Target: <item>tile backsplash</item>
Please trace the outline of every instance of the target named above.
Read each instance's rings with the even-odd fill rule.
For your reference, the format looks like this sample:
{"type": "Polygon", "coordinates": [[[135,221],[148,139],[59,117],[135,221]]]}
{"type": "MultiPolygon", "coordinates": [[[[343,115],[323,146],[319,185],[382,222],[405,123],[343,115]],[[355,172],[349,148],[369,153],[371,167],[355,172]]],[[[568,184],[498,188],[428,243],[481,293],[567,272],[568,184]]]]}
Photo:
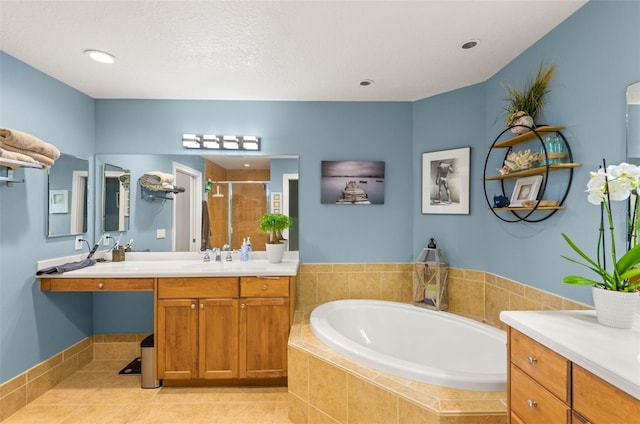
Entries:
{"type": "MultiPolygon", "coordinates": [[[[407,303],[413,302],[414,270],[414,263],[343,263],[339,264],[301,264],[298,275],[297,298],[296,308],[307,313],[315,306],[329,301],[343,299],[367,299],[386,300],[407,303]]],[[[482,271],[457,268],[449,268],[448,281],[449,303],[449,311],[485,322],[505,329],[498,316],[502,310],[553,310],[592,309],[592,307],[500,276],[482,271]]]]}

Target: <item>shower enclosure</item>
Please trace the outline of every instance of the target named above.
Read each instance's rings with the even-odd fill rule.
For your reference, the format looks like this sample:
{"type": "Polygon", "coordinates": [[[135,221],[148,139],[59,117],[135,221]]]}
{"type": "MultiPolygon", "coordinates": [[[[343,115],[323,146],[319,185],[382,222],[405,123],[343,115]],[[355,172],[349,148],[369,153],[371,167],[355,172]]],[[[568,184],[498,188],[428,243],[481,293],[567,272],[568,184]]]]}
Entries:
{"type": "Polygon", "coordinates": [[[206,198],[209,217],[210,237],[210,246],[221,248],[225,245],[229,245],[231,249],[240,249],[243,239],[250,237],[253,250],[265,250],[266,235],[260,231],[257,224],[260,217],[269,210],[270,188],[270,181],[211,181],[211,189],[206,198]]]}

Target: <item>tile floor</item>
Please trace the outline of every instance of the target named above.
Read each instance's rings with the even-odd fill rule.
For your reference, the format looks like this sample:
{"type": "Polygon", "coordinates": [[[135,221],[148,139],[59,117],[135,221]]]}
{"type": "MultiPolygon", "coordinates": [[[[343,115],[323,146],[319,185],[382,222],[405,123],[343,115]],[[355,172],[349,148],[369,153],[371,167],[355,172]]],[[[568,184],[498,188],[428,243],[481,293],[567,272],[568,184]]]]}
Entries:
{"type": "Polygon", "coordinates": [[[139,375],[119,375],[118,371],[127,365],[127,361],[94,361],[89,364],[5,420],[3,424],[31,423],[46,424],[67,424],[78,423],[103,424],[133,423],[137,424],[152,423],[190,424],[194,423],[263,424],[293,424],[288,419],[288,396],[286,387],[268,388],[199,387],[195,388],[164,387],[157,389],[141,389],[139,375]]]}

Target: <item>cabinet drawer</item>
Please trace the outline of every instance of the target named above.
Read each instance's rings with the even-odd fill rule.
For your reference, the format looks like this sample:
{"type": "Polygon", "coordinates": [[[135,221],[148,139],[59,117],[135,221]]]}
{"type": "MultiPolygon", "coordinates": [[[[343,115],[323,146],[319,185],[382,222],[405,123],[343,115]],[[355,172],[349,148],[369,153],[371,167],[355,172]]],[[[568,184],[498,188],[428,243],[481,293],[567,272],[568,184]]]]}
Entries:
{"type": "Polygon", "coordinates": [[[154,278],[59,278],[44,278],[40,280],[41,290],[52,291],[74,292],[93,291],[153,291],[154,282],[154,278]]]}
{"type": "Polygon", "coordinates": [[[583,368],[573,364],[573,409],[593,424],[630,423],[640,423],[640,401],[596,376],[583,368]]]}
{"type": "Polygon", "coordinates": [[[523,371],[545,387],[549,391],[565,403],[569,403],[570,395],[570,361],[514,329],[510,329],[510,338],[511,362],[516,365],[523,371]]]}
{"type": "Polygon", "coordinates": [[[164,299],[197,298],[238,298],[238,277],[189,277],[187,278],[162,278],[158,279],[158,299],[164,299]]]}
{"type": "Polygon", "coordinates": [[[242,277],[241,280],[240,297],[289,297],[289,277],[242,277]]]}
{"type": "Polygon", "coordinates": [[[559,424],[564,423],[569,424],[571,411],[569,406],[554,396],[517,367],[511,363],[510,368],[510,374],[511,378],[510,387],[511,410],[516,414],[521,421],[528,424],[541,423],[555,423],[559,424]]]}

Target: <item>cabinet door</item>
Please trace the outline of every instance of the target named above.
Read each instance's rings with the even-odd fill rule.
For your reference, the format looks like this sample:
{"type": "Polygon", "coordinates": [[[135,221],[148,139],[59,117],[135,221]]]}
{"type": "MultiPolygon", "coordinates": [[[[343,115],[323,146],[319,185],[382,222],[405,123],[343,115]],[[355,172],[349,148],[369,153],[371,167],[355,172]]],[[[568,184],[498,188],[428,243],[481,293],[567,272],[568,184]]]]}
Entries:
{"type": "Polygon", "coordinates": [[[200,299],[199,304],[199,377],[207,379],[226,379],[238,377],[238,299],[200,299]]]}
{"type": "Polygon", "coordinates": [[[289,329],[289,298],[241,298],[240,303],[240,377],[257,378],[283,377],[287,375],[287,344],[289,329]]]}
{"type": "Polygon", "coordinates": [[[630,423],[640,423],[640,401],[577,365],[573,363],[573,409],[590,423],[599,424],[630,423]]]}
{"type": "Polygon", "coordinates": [[[180,300],[159,300],[157,306],[157,333],[155,339],[158,363],[157,367],[159,379],[191,379],[197,377],[198,320],[197,299],[182,299],[180,300]]]}

